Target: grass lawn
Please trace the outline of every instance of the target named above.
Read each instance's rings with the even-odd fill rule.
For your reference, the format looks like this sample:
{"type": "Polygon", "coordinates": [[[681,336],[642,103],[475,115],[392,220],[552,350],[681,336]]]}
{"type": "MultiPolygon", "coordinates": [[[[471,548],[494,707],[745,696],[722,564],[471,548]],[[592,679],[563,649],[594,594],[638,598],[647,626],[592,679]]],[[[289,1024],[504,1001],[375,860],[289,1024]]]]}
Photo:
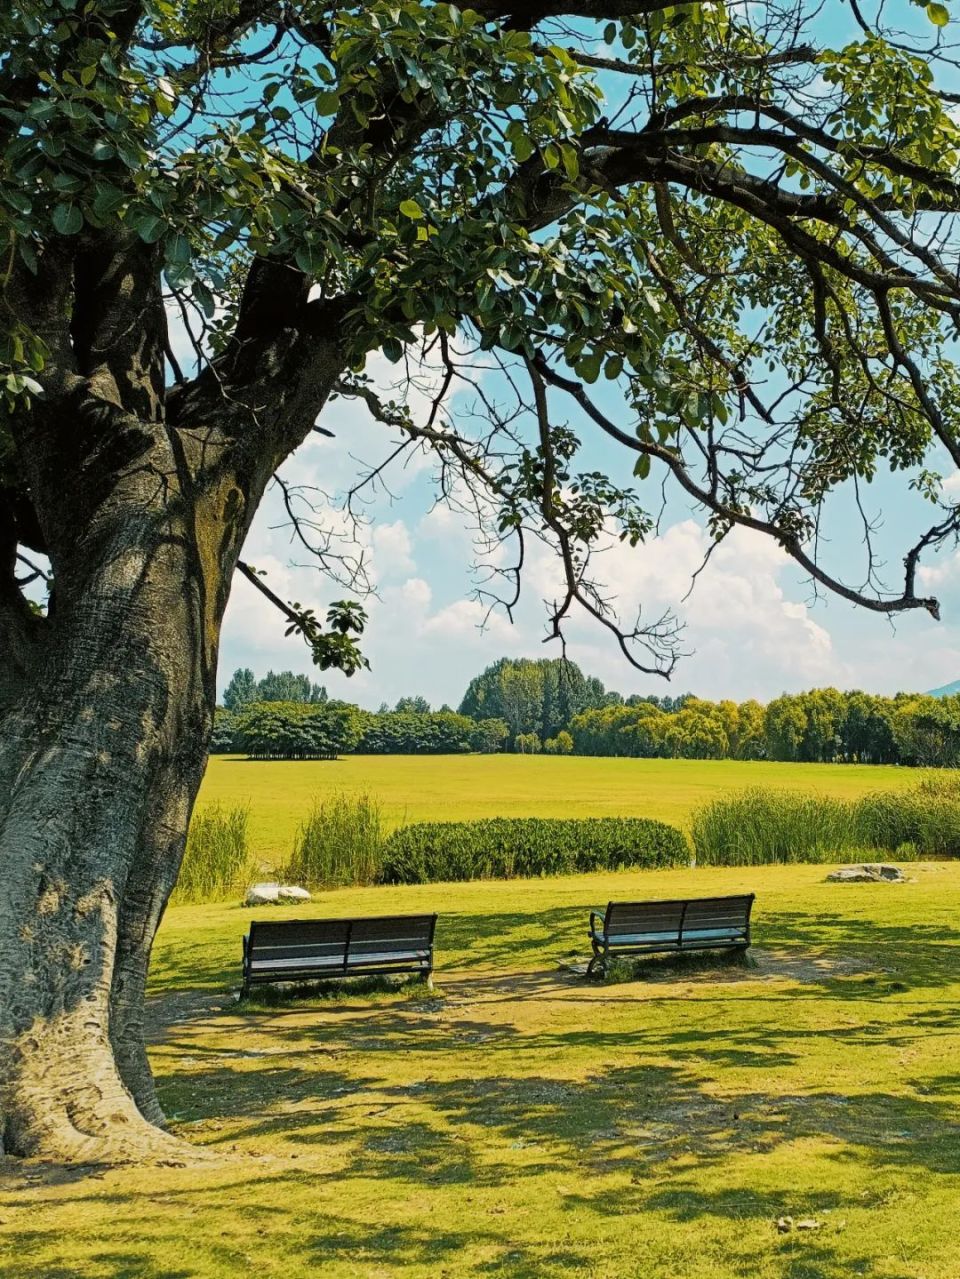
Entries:
{"type": "Polygon", "coordinates": [[[828,885],[821,866],[635,872],[545,880],[344,890],[323,895],[308,908],[316,915],[440,909],[438,991],[345,997],[239,1010],[226,993],[238,980],[240,939],[251,913],[234,906],[171,909],[161,931],[152,979],[153,1057],[164,1101],[178,1131],[218,1157],[203,1165],[62,1173],[6,1162],[0,1181],[0,1273],[13,1279],[203,1279],[250,1275],[294,1279],[317,1273],[328,1279],[590,1279],[955,1279],[960,1272],[960,1236],[956,1224],[960,1162],[960,863],[910,864],[905,885],[828,885]],[[586,910],[614,897],[661,896],[756,890],[756,967],[667,968],[648,981],[598,987],[564,973],[558,963],[584,947],[586,910]],[[784,1216],[817,1222],[814,1229],[777,1230],[784,1216]]]}
{"type": "Polygon", "coordinates": [[[210,760],[198,803],[250,804],[253,850],[270,866],[288,858],[297,827],[315,800],[336,791],[367,792],[381,802],[389,826],[408,821],[472,819],[486,817],[646,816],[687,828],[694,807],[722,793],[752,786],[779,787],[853,798],[874,789],[908,788],[918,782],[917,770],[883,766],[525,756],[511,755],[484,756],[349,756],[330,762],[250,761],[240,757],[214,756],[210,760]]]}

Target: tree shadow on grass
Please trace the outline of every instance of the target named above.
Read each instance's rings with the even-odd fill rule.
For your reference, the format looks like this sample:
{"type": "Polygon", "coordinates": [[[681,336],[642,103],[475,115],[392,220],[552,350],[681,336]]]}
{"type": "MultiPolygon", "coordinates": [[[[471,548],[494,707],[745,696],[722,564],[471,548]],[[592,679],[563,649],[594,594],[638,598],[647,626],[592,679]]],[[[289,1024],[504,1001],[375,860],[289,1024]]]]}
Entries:
{"type": "MultiPolygon", "coordinates": [[[[754,941],[762,947],[806,951],[813,957],[837,952],[862,954],[878,965],[911,969],[916,980],[936,982],[953,974],[960,954],[960,936],[946,924],[914,923],[893,925],[863,918],[857,911],[812,914],[807,911],[765,910],[762,899],[755,908],[754,941]]],[[[504,911],[480,912],[444,909],[444,900],[438,891],[437,904],[440,911],[436,936],[438,981],[453,961],[457,968],[525,968],[534,960],[548,960],[587,949],[587,916],[595,901],[554,908],[527,915],[504,911]]],[[[175,949],[161,937],[150,977],[155,992],[189,988],[227,991],[240,985],[241,940],[252,916],[238,909],[236,935],[232,940],[199,936],[195,943],[179,938],[175,949]]],[[[330,910],[319,903],[310,909],[291,912],[310,918],[324,917],[330,910]]],[[[287,917],[282,911],[271,918],[287,917]]]]}
{"type": "MultiPolygon", "coordinates": [[[[184,1135],[250,1159],[245,1175],[163,1190],[180,1230],[198,1230],[197,1247],[216,1257],[222,1225],[240,1233],[253,1256],[283,1230],[296,1237],[290,1274],[335,1263],[351,1274],[401,1274],[415,1265],[452,1276],[502,1273],[514,1279],[547,1279],[599,1272],[683,1273],[684,1253],[674,1266],[612,1243],[613,1254],[595,1251],[596,1232],[615,1218],[664,1221],[664,1249],[681,1247],[671,1236],[726,1227],[717,1274],[775,1273],[778,1279],[845,1279],[850,1274],[886,1276],[890,1270],[825,1229],[808,1238],[777,1236],[773,1223],[783,1212],[831,1218],[863,1208],[859,1185],[925,1184],[960,1174],[955,1072],[925,1079],[923,1096],[872,1087],[859,1094],[778,1086],[782,1071],[801,1067],[813,1041],[826,1039],[846,1054],[954,1031],[960,1010],[932,1003],[930,988],[956,976],[957,939],[946,925],[897,926],[836,914],[759,913],[757,937],[763,946],[820,955],[859,953],[873,972],[772,986],[708,973],[681,975],[689,995],[643,985],[599,989],[544,970],[510,971],[582,943],[586,914],[580,907],[545,912],[532,921],[509,914],[450,915],[439,945],[468,950],[469,964],[450,982],[447,1001],[379,1003],[347,997],[318,1006],[214,1012],[212,996],[167,1000],[174,1015],[156,1025],[161,1093],[184,1135]],[[816,1144],[822,1177],[798,1184],[792,1195],[765,1185],[762,1160],[816,1144]],[[556,1188],[564,1184],[557,1227],[521,1219],[519,1205],[556,1188]],[[382,1212],[372,1223],[350,1214],[350,1203],[373,1184],[384,1187],[382,1212]],[[809,1024],[804,1015],[818,999],[851,1015],[848,1023],[809,1024]],[[464,1219],[439,1216],[434,1206],[456,1192],[464,1219]],[[891,973],[909,989],[892,989],[891,973]],[[256,1160],[259,1142],[272,1153],[256,1160]]],[[[17,1279],[86,1279],[86,1275],[179,1279],[191,1270],[163,1264],[163,1223],[151,1219],[154,1196],[115,1181],[58,1188],[57,1203],[107,1205],[116,1238],[68,1268],[29,1268],[30,1253],[51,1243],[33,1212],[7,1233],[17,1279]]],[[[224,1244],[222,1274],[241,1272],[237,1254],[224,1244]]],[[[30,1194],[30,1186],[0,1193],[1,1210],[30,1194]]],[[[219,960],[200,972],[207,984],[219,960]]]]}

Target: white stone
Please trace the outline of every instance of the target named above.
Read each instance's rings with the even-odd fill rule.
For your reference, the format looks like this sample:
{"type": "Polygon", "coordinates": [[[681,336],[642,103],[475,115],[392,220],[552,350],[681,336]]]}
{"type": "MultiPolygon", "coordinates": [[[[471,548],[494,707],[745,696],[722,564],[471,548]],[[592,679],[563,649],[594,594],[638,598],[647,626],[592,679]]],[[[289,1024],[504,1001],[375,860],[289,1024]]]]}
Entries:
{"type": "Polygon", "coordinates": [[[311,893],[303,887],[288,885],[280,885],[278,891],[278,896],[281,901],[289,900],[294,901],[306,901],[311,900],[311,893]]]}
{"type": "Polygon", "coordinates": [[[307,901],[311,900],[311,893],[302,887],[290,885],[284,885],[274,882],[261,882],[253,885],[248,889],[245,898],[245,905],[250,906],[275,905],[287,902],[307,901]]]}
{"type": "Polygon", "coordinates": [[[246,891],[245,904],[249,906],[255,906],[271,904],[277,904],[280,899],[280,885],[276,883],[264,882],[254,884],[246,891]]]}

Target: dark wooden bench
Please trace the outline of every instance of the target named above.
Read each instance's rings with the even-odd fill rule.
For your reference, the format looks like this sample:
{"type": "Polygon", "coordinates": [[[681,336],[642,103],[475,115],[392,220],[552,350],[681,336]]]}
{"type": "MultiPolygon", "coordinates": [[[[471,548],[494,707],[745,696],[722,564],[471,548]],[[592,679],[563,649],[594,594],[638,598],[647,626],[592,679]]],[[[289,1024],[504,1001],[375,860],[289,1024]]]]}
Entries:
{"type": "Polygon", "coordinates": [[[243,983],[241,995],[246,995],[253,986],[272,983],[309,981],[362,975],[417,974],[429,985],[432,981],[436,915],[408,915],[349,919],[316,920],[251,921],[249,934],[243,938],[243,983]]]}
{"type": "Polygon", "coordinates": [[[750,916],[755,894],[722,897],[636,902],[609,902],[605,912],[593,911],[590,916],[590,938],[594,954],[586,972],[591,973],[598,967],[604,972],[610,959],[618,955],[635,956],[647,953],[683,952],[717,948],[746,950],[750,943],[750,916]]]}

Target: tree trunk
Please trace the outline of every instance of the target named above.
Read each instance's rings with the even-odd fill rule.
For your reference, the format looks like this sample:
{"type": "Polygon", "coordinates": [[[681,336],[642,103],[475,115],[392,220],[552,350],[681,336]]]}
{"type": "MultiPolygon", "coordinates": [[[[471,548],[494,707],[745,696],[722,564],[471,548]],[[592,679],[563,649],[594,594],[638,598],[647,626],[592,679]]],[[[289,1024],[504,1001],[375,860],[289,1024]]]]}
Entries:
{"type": "Polygon", "coordinates": [[[194,759],[186,759],[165,768],[149,804],[147,814],[121,906],[110,1002],[110,1034],[119,1073],[142,1115],[152,1123],[162,1127],[164,1117],[147,1057],[144,1029],[146,981],[153,942],[181,864],[194,797],[199,786],[206,757],[205,752],[194,759]]]}
{"type": "Polygon", "coordinates": [[[278,465],[304,440],[344,366],[341,306],[309,302],[310,281],[288,264],[264,266],[244,295],[242,319],[228,351],[191,383],[164,389],[164,315],[160,252],[131,232],[91,233],[43,248],[36,273],[11,264],[4,297],[46,346],[42,394],[15,412],[9,427],[17,462],[0,493],[0,638],[6,660],[0,673],[0,1151],[82,1161],[167,1157],[181,1146],[164,1131],[143,1038],[143,1000],[151,945],[178,872],[212,725],[220,626],[236,561],[265,486],[278,465]],[[48,617],[35,618],[18,587],[16,554],[23,539],[48,555],[55,581],[48,617]]]}
{"type": "Polygon", "coordinates": [[[219,629],[234,563],[247,528],[248,490],[223,472],[187,493],[180,460],[160,485],[147,468],[85,549],[88,566],[75,593],[57,596],[39,679],[0,722],[0,777],[11,781],[0,808],[0,1131],[4,1152],[86,1162],[182,1156],[181,1144],[156,1126],[162,1120],[143,1043],[143,996],[151,944],[179,868],[192,805],[201,779],[213,713],[219,629]]]}

